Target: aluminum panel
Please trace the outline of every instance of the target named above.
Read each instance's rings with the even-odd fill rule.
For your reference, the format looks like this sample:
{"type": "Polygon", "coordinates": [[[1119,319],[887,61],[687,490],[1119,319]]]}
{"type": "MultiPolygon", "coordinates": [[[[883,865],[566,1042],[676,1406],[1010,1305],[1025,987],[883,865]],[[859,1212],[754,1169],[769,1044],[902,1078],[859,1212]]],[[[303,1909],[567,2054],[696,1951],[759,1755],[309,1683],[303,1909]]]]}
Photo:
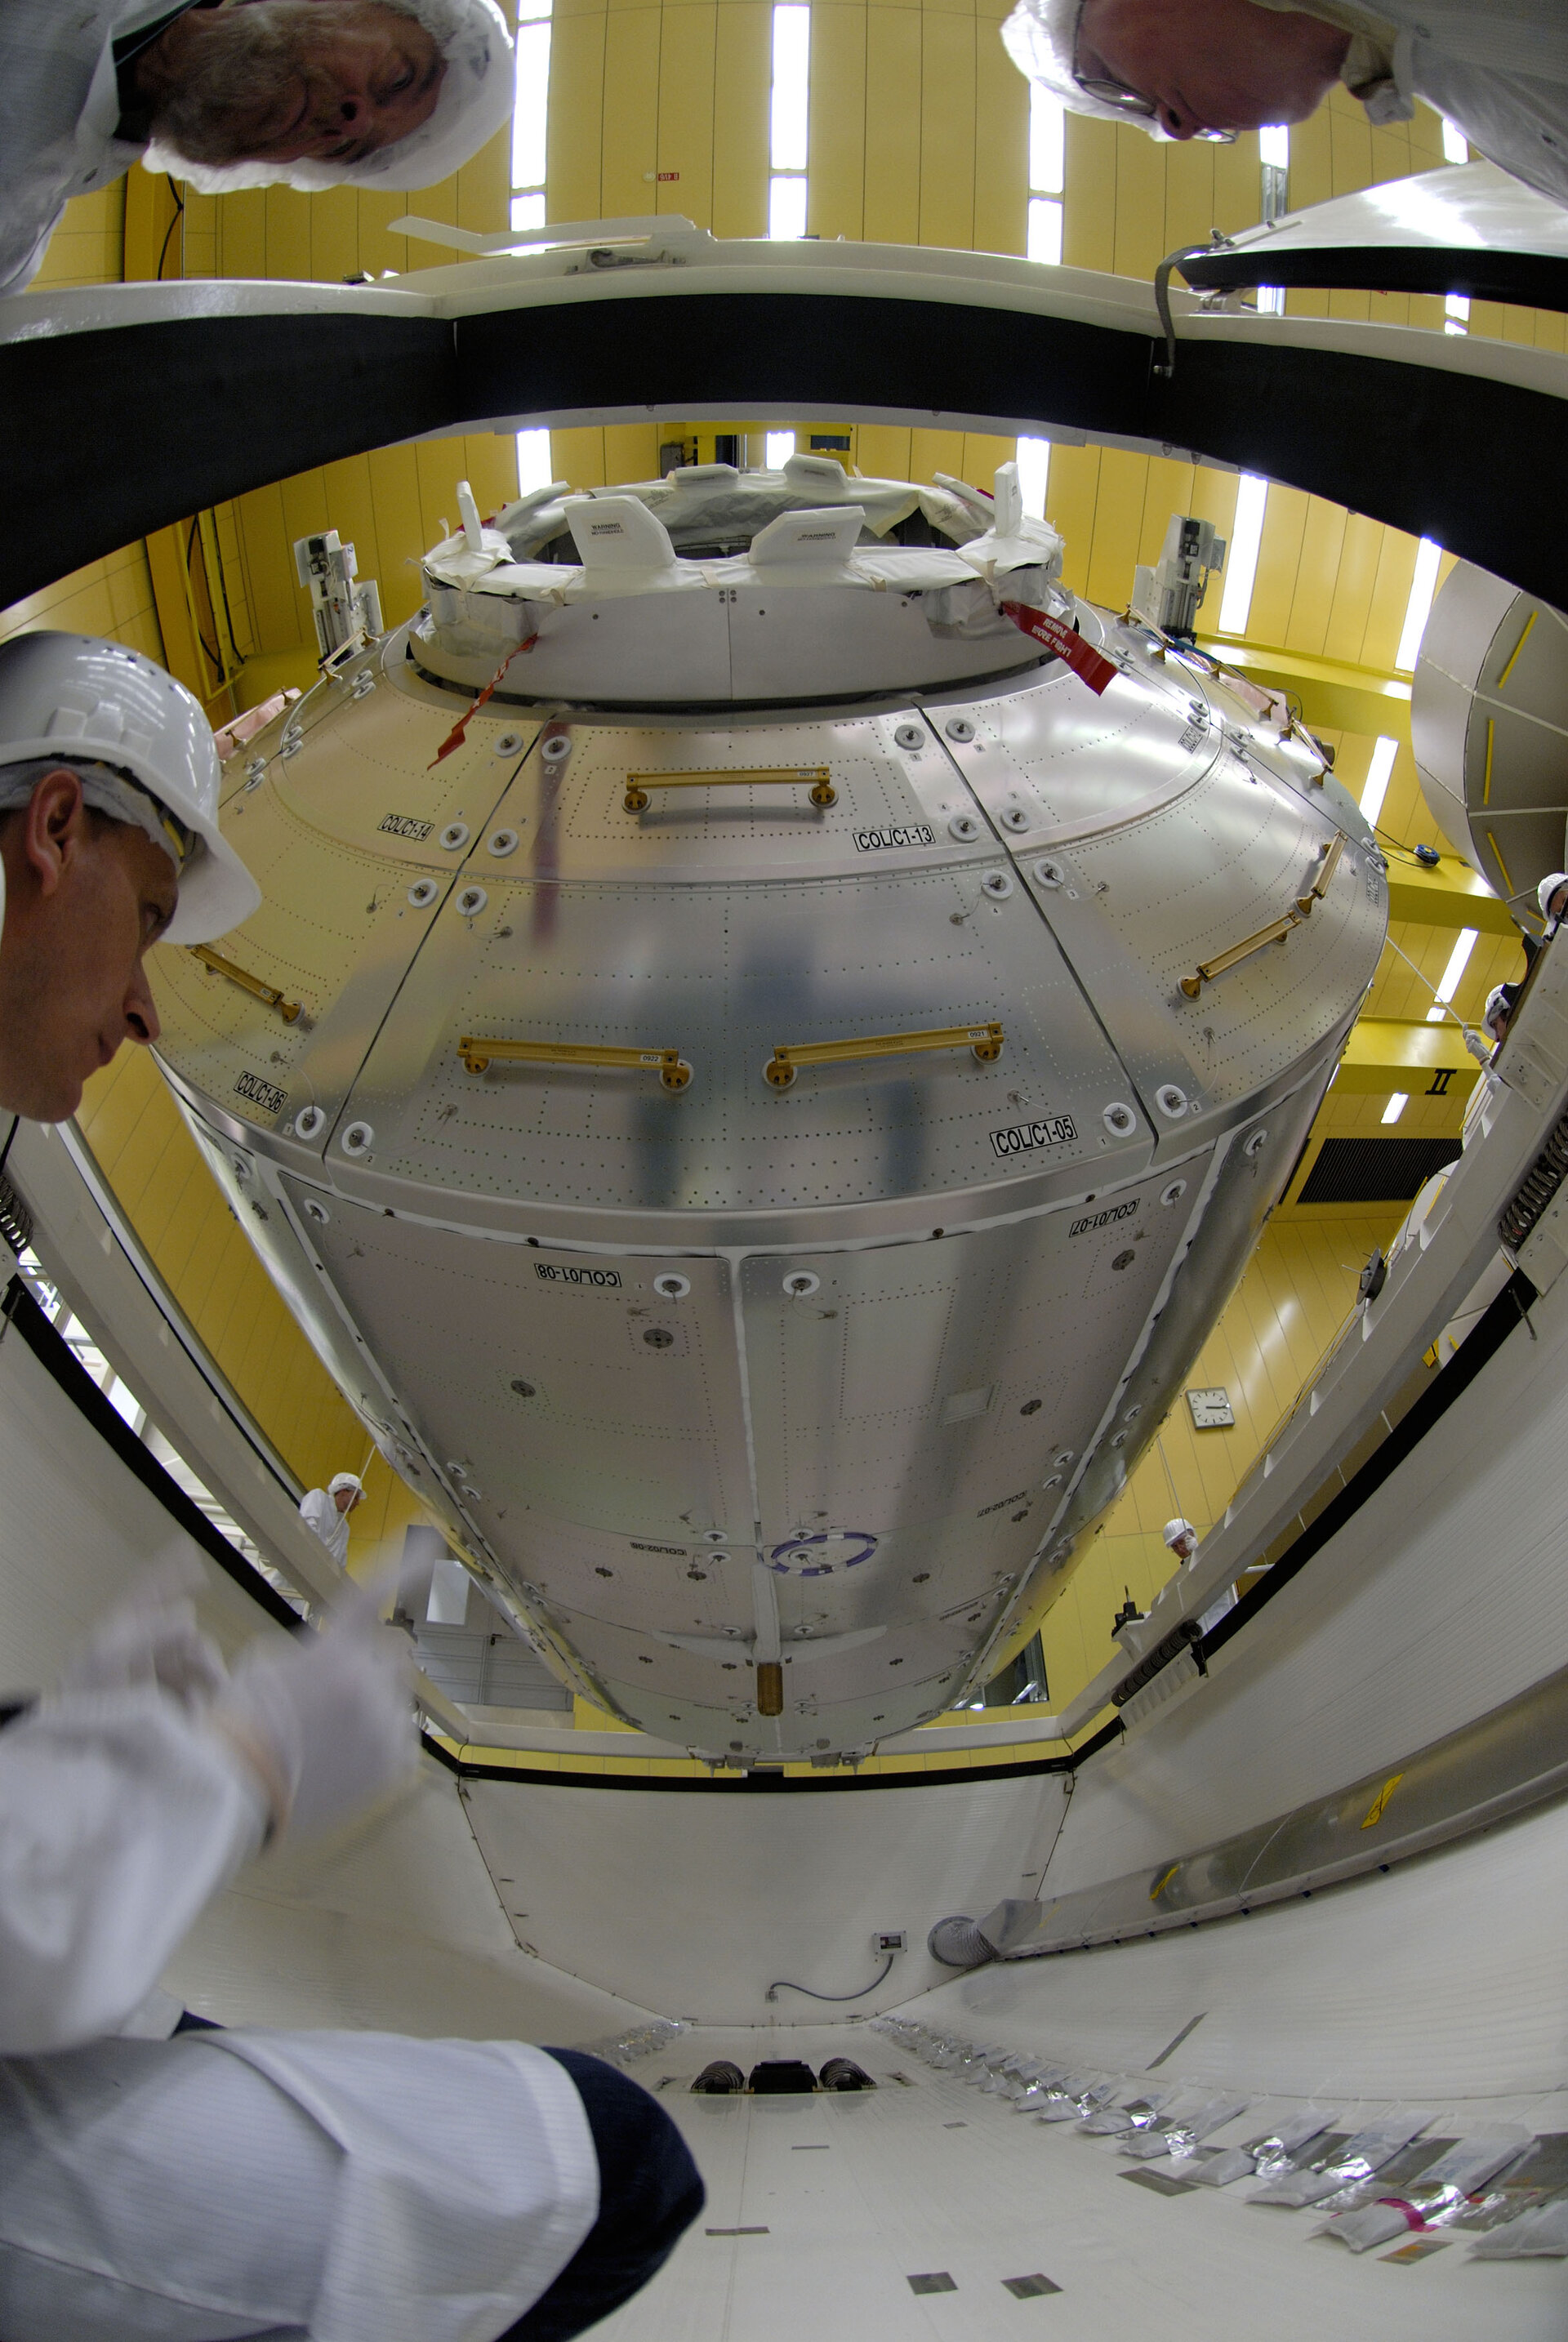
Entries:
{"type": "Polygon", "coordinates": [[[375,1134],[363,1156],[381,1172],[437,1189],[591,1206],[717,1213],[921,1196],[1054,1170],[1104,1179],[1114,1158],[1136,1170],[1149,1152],[1142,1121],[1120,1142],[1108,1132],[1103,1113],[1126,1092],[1125,1078],[1027,896],[1014,886],[993,902],[983,882],[1005,867],[999,853],[990,868],[890,873],[804,884],[704,886],[683,897],[678,926],[665,899],[649,887],[491,881],[482,913],[462,916],[462,896],[448,896],[372,1048],[346,1118],[375,1134]],[[804,1068],[790,1089],[774,1091],[763,1076],[775,1046],[978,1023],[998,1016],[1006,1029],[1001,1060],[979,1065],[968,1048],[804,1068]],[[694,1070],[689,1087],[671,1094],[648,1072],[495,1063],[481,1076],[466,1072],[456,1053],[463,1035],[677,1050],[694,1070]]]}
{"type": "Polygon", "coordinates": [[[870,715],[828,715],[782,721],[776,716],[734,717],[723,721],[551,717],[494,815],[494,823],[520,833],[519,863],[541,879],[625,878],[658,881],[853,875],[862,871],[985,864],[996,848],[963,780],[938,749],[918,708],[904,707],[870,715]],[[711,771],[719,776],[713,786],[649,792],[648,806],[635,814],[624,808],[628,772],[711,771]],[[838,802],[819,809],[803,783],[751,784],[733,774],[827,767],[838,802]],[[967,816],[963,835],[948,826],[967,816]]]}

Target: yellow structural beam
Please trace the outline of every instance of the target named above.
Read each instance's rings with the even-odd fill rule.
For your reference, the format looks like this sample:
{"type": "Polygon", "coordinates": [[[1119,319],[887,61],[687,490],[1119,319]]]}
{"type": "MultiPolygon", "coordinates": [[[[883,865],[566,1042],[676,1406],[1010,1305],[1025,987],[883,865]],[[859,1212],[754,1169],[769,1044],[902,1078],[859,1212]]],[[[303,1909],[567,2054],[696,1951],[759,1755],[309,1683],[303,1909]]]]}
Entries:
{"type": "Polygon", "coordinates": [[[1390,857],[1388,873],[1390,919],[1452,928],[1469,926],[1486,934],[1514,935],[1520,931],[1508,907],[1476,873],[1453,856],[1445,855],[1438,866],[1429,869],[1400,856],[1390,857]]]}
{"type": "Polygon", "coordinates": [[[1412,684],[1351,663],[1203,636],[1198,638],[1201,648],[1259,685],[1284,692],[1301,706],[1303,720],[1309,729],[1345,731],[1363,736],[1390,735],[1407,740],[1412,684]]]}
{"type": "Polygon", "coordinates": [[[1446,1018],[1442,1025],[1411,1020],[1363,1017],[1352,1030],[1334,1085],[1337,1092],[1447,1096],[1458,1098],[1467,1095],[1478,1075],[1480,1066],[1466,1049],[1460,1026],[1446,1018]]]}

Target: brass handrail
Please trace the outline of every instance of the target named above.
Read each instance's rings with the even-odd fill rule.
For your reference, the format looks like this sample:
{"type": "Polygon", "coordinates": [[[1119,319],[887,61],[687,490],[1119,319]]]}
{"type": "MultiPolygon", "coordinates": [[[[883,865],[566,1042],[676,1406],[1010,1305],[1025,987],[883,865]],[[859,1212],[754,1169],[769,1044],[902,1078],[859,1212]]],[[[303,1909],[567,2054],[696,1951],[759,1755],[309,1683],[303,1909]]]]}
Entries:
{"type": "Polygon", "coordinates": [[[1337,832],[1322,852],[1322,866],[1308,891],[1296,897],[1292,910],[1199,966],[1194,975],[1180,979],[1180,991],[1190,999],[1197,999],[1205,982],[1213,982],[1216,977],[1272,943],[1283,941],[1293,930],[1306,920],[1317,902],[1323,900],[1346,842],[1343,833],[1337,832]]]}
{"type": "Polygon", "coordinates": [[[769,1084],[781,1090],[793,1085],[799,1066],[968,1046],[981,1063],[993,1063],[1001,1056],[1004,1038],[1002,1024],[994,1020],[982,1024],[800,1045],[775,1045],[773,1056],[763,1070],[769,1084]]]}
{"type": "Polygon", "coordinates": [[[458,1041],[457,1055],[470,1074],[483,1074],[493,1059],[514,1062],[658,1070],[662,1086],[675,1092],[685,1087],[692,1078],[692,1067],[674,1048],[644,1049],[602,1046],[464,1036],[458,1041]]]}
{"type": "Polygon", "coordinates": [[[764,786],[810,785],[810,800],[820,808],[829,807],[838,801],[828,766],[784,768],[714,768],[703,771],[627,772],[624,809],[632,814],[643,811],[649,802],[647,792],[654,788],[683,788],[736,784],[764,786]]]}
{"type": "Polygon", "coordinates": [[[267,1006],[276,1008],[285,1023],[296,1022],[302,1012],[302,1004],[286,1000],[282,991],[270,986],[205,945],[186,946],[192,956],[204,966],[259,999],[267,1006]]]}

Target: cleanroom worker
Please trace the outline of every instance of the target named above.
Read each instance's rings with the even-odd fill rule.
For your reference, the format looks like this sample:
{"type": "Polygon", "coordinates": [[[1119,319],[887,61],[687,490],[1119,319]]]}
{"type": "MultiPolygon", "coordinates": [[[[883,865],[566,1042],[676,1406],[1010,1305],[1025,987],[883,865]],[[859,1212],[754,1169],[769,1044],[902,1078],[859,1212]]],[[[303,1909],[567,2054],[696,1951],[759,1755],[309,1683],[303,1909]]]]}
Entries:
{"type": "Polygon", "coordinates": [[[510,119],[515,102],[511,40],[495,0],[5,0],[0,10],[0,294],[19,291],[30,282],[69,198],[109,185],[140,160],[208,194],[280,184],[309,192],[345,184],[393,192],[429,186],[453,174],[510,119]]]}
{"type": "MultiPolygon", "coordinates": [[[[351,1589],[322,1633],[266,1636],[227,1670],[181,1585],[153,1575],[74,1655],[56,1686],[0,1728],[0,2336],[16,2342],[564,2342],[646,2283],[700,2207],[704,2191],[678,2134],[654,2099],[600,2059],[516,2043],[411,2040],[379,2034],[191,2030],[156,1979],[203,1907],[266,1842],[342,1825],[409,1779],[418,1760],[404,1642],[351,1589]]],[[[258,890],[216,828],[218,760],[198,703],[147,659],[111,642],[42,633],[0,644],[0,1104],[45,1121],[72,1113],[86,1073],[159,1028],[142,958],[152,941],[214,937],[255,911],[258,890]]]]}
{"type": "Polygon", "coordinates": [[[363,1482],[353,1473],[342,1472],[333,1476],[326,1489],[311,1489],[301,1501],[299,1508],[302,1517],[326,1547],[338,1566],[345,1569],[349,1539],[349,1515],[364,1498],[363,1482]]]}
{"type": "Polygon", "coordinates": [[[1544,936],[1548,939],[1555,936],[1564,916],[1568,914],[1568,873],[1559,871],[1550,874],[1543,879],[1538,889],[1538,904],[1544,925],[1544,936]]]}
{"type": "MultiPolygon", "coordinates": [[[[1163,1532],[1163,1541],[1175,1556],[1180,1566],[1190,1566],[1194,1559],[1200,1540],[1196,1527],[1183,1517],[1176,1516],[1167,1522],[1163,1532]]],[[[1205,1635],[1235,1606],[1236,1598],[1233,1587],[1227,1587],[1201,1616],[1197,1623],[1205,1635]]]]}
{"type": "Polygon", "coordinates": [[[1182,141],[1306,120],[1338,83],[1348,86],[1375,126],[1410,119],[1419,97],[1454,123],[1481,155],[1560,205],[1568,204],[1568,12],[1559,0],[1020,0],[1004,26],[1003,40],[1022,72],[1076,112],[1136,125],[1154,135],[1182,141]]]}

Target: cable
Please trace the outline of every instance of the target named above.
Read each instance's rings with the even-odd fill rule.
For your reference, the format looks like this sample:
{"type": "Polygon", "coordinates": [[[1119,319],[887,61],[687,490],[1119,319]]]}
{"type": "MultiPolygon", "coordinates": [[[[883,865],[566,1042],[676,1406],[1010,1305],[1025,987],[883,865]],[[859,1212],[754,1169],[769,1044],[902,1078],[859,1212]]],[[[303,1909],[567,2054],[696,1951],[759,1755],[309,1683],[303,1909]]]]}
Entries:
{"type": "Polygon", "coordinates": [[[175,180],[171,175],[165,175],[176,208],[166,230],[155,275],[157,281],[163,281],[164,265],[175,225],[182,222],[185,215],[185,203],[175,180]]]}
{"type": "Polygon", "coordinates": [[[880,1973],[865,1987],[856,1992],[842,1995],[827,1995],[787,1980],[776,1980],[768,1987],[764,1997],[768,2001],[775,2000],[779,1989],[793,1989],[823,2002],[845,2002],[859,1999],[874,1990],[886,1979],[894,1964],[894,1955],[890,1952],[880,1973]]]}
{"type": "Polygon", "coordinates": [[[21,1118],[20,1115],[15,1115],[13,1119],[11,1126],[0,1149],[0,1172],[4,1171],[21,1118]]]}
{"type": "MultiPolygon", "coordinates": [[[[224,673],[223,663],[217,650],[210,647],[203,636],[193,606],[192,614],[193,626],[203,652],[216,675],[222,679],[224,673]]],[[[199,525],[199,514],[191,523],[186,552],[187,578],[194,591],[194,556],[199,525]]],[[[204,575],[205,571],[205,551],[204,547],[204,575]]]]}

